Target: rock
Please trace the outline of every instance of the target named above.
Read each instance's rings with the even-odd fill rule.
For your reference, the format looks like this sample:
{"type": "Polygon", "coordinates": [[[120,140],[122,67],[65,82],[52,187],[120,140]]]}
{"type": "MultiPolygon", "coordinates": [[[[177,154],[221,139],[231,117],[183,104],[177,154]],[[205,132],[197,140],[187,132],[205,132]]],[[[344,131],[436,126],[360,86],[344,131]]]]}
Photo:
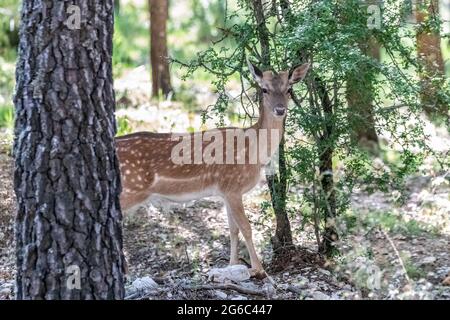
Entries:
{"type": "Polygon", "coordinates": [[[225,268],[215,268],[211,269],[208,273],[208,280],[214,282],[223,283],[227,281],[232,281],[238,283],[250,279],[250,275],[249,271],[247,267],[243,265],[233,265],[225,268]]]}
{"type": "Polygon", "coordinates": [[[430,256],[425,258],[419,263],[422,265],[429,265],[435,263],[437,259],[433,256],[430,256]]]}
{"type": "Polygon", "coordinates": [[[248,300],[248,298],[244,296],[240,295],[234,295],[236,296],[232,296],[231,299],[232,300],[248,300]]]}
{"type": "Polygon", "coordinates": [[[449,183],[445,176],[440,176],[433,179],[432,178],[431,184],[433,187],[437,187],[443,185],[448,185],[449,183]]]}
{"type": "Polygon", "coordinates": [[[314,291],[313,293],[312,291],[311,297],[315,300],[330,300],[330,297],[327,295],[319,291],[314,291]]]}
{"type": "Polygon", "coordinates": [[[299,276],[301,277],[298,277],[296,282],[294,282],[294,284],[295,286],[300,288],[301,289],[307,288],[309,283],[309,280],[305,277],[299,276]]]}
{"type": "Polygon", "coordinates": [[[11,294],[11,290],[8,288],[4,288],[0,290],[0,298],[3,299],[9,297],[11,294]]]}
{"type": "Polygon", "coordinates": [[[225,299],[229,296],[227,294],[222,291],[218,290],[215,290],[214,293],[218,299],[225,299]]]}
{"type": "Polygon", "coordinates": [[[272,297],[275,293],[276,291],[274,286],[270,283],[265,283],[262,287],[262,289],[266,294],[268,297],[272,297]]]}
{"type": "Polygon", "coordinates": [[[323,269],[320,269],[319,267],[318,271],[323,274],[327,276],[331,276],[331,272],[327,270],[323,269]]]}
{"type": "Polygon", "coordinates": [[[287,290],[289,286],[289,284],[285,283],[280,283],[282,284],[278,284],[277,287],[282,290],[287,290]]]}
{"type": "Polygon", "coordinates": [[[250,281],[244,281],[246,282],[241,282],[240,285],[245,288],[248,289],[252,290],[256,290],[256,291],[260,290],[260,286],[259,286],[254,283],[250,281]]]}
{"type": "Polygon", "coordinates": [[[335,293],[332,293],[331,298],[331,300],[341,300],[341,298],[337,292],[333,292],[335,293]]]}
{"type": "Polygon", "coordinates": [[[130,291],[150,292],[149,291],[157,289],[159,285],[150,277],[146,276],[146,277],[135,279],[137,280],[133,281],[132,286],[130,289],[130,291]]]}

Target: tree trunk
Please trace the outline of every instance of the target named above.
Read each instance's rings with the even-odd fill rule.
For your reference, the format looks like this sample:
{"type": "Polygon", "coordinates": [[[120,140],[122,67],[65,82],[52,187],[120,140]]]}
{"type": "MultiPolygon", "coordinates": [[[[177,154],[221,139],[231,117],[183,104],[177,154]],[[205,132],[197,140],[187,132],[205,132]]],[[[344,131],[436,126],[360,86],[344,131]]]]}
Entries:
{"type": "MultiPolygon", "coordinates": [[[[375,128],[373,112],[373,80],[370,75],[371,71],[371,66],[362,64],[357,67],[358,73],[347,75],[347,88],[346,95],[348,104],[350,121],[353,131],[353,135],[358,144],[374,153],[378,152],[378,138],[375,128]]],[[[377,42],[373,39],[367,39],[359,45],[362,51],[367,55],[379,60],[379,54],[380,48],[377,42]]]]}
{"type": "MultiPolygon", "coordinates": [[[[276,227],[274,236],[272,238],[273,251],[278,254],[282,254],[284,248],[292,246],[292,233],[289,220],[286,209],[287,179],[287,170],[285,161],[284,138],[283,137],[279,147],[279,175],[274,174],[266,176],[267,182],[271,197],[271,202],[274,210],[276,222],[276,227]]],[[[270,67],[270,54],[269,33],[266,24],[263,7],[261,0],[252,0],[251,5],[254,11],[258,34],[261,50],[262,64],[264,68],[270,67]]],[[[262,104],[262,95],[259,91],[260,105],[262,104]]]]}
{"type": "Polygon", "coordinates": [[[439,77],[443,79],[445,75],[445,68],[441,48],[441,40],[439,32],[431,27],[429,21],[439,16],[439,0],[420,0],[416,5],[415,15],[417,22],[420,26],[416,36],[417,53],[423,64],[423,69],[420,75],[422,84],[421,95],[421,102],[425,111],[429,116],[442,115],[446,115],[448,111],[448,105],[439,99],[438,92],[443,81],[432,82],[434,78],[439,77]]]}
{"type": "Polygon", "coordinates": [[[159,97],[160,90],[166,98],[172,90],[172,86],[171,86],[168,60],[167,37],[166,27],[168,16],[168,0],[149,0],[150,12],[151,54],[152,82],[152,97],[159,97]]]}
{"type": "MultiPolygon", "coordinates": [[[[374,112],[374,89],[373,85],[375,80],[374,73],[374,68],[371,62],[361,59],[354,66],[353,71],[346,74],[346,97],[348,108],[347,118],[351,129],[351,136],[354,143],[374,154],[378,154],[379,140],[375,129],[374,112]]],[[[356,45],[363,55],[379,62],[380,58],[380,46],[375,37],[372,36],[370,31],[367,27],[363,32],[359,34],[356,45]]],[[[344,24],[349,24],[352,20],[351,14],[347,9],[347,15],[342,16],[340,22],[344,24]]],[[[361,12],[367,12],[367,5],[362,4],[361,12]]],[[[366,23],[365,18],[362,18],[361,23],[366,23]]]]}
{"type": "Polygon", "coordinates": [[[319,157],[320,163],[319,168],[322,191],[321,203],[320,207],[321,215],[326,223],[322,237],[322,241],[319,247],[320,252],[330,256],[337,252],[334,242],[338,240],[338,234],[336,228],[336,223],[335,219],[337,215],[336,208],[336,196],[334,187],[332,159],[334,150],[330,142],[334,130],[332,121],[333,113],[333,106],[325,85],[321,79],[317,78],[316,77],[315,82],[322,107],[324,126],[323,132],[320,138],[319,145],[319,157]]]}
{"type": "Polygon", "coordinates": [[[122,216],[119,202],[120,186],[119,168],[115,150],[114,136],[116,131],[114,113],[115,106],[111,64],[113,25],[113,0],[71,1],[38,1],[24,0],[23,4],[16,78],[17,83],[15,100],[16,114],[14,150],[15,171],[14,176],[14,185],[18,206],[15,229],[16,235],[16,256],[17,260],[16,299],[122,299],[124,295],[124,256],[122,252],[122,216]]]}
{"type": "Polygon", "coordinates": [[[284,250],[293,244],[290,222],[286,211],[287,183],[287,172],[284,148],[284,136],[279,146],[279,175],[274,174],[266,176],[268,187],[270,191],[272,207],[274,209],[276,226],[275,233],[271,240],[272,240],[273,251],[278,254],[282,254],[284,250]]]}

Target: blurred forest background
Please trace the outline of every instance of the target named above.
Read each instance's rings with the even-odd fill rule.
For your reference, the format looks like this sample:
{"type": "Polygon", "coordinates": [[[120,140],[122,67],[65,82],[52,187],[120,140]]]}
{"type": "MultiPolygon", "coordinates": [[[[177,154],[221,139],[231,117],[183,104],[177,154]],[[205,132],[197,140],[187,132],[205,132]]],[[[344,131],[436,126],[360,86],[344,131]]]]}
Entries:
{"type": "MultiPolygon", "coordinates": [[[[247,126],[255,121],[257,114],[258,91],[252,83],[245,61],[247,57],[264,70],[285,70],[309,60],[314,65],[305,82],[295,87],[277,174],[269,177],[246,199],[246,208],[256,229],[258,246],[268,267],[286,287],[279,298],[431,298],[450,299],[450,259],[448,255],[450,231],[450,135],[449,111],[450,99],[450,2],[446,0],[365,2],[356,0],[336,1],[281,0],[277,1],[211,0],[122,0],[116,1],[113,66],[116,95],[117,135],[138,131],[172,132],[195,131],[226,125],[247,126]],[[294,288],[306,288],[301,294],[294,288]]],[[[140,216],[127,218],[125,228],[126,245],[133,278],[150,274],[199,277],[226,249],[225,221],[216,202],[205,201],[185,209],[189,218],[177,211],[173,217],[152,216],[153,222],[140,216]],[[204,231],[202,221],[207,221],[211,231],[204,231]],[[191,218],[196,226],[187,228],[191,218]]],[[[17,51],[20,4],[15,0],[0,0],[0,113],[1,151],[6,157],[10,156],[14,122],[13,96],[17,51]]],[[[5,226],[2,247],[4,277],[9,279],[8,245],[12,231],[5,226]]],[[[11,191],[2,191],[5,211],[11,212],[11,191]]],[[[187,293],[171,293],[183,299],[187,293]]],[[[5,174],[12,168],[5,163],[5,174]]]]}

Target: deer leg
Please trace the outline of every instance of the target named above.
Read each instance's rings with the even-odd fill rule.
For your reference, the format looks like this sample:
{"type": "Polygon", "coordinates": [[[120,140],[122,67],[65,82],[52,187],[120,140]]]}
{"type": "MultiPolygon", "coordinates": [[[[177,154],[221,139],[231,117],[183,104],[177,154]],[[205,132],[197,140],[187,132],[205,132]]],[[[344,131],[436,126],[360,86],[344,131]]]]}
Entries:
{"type": "Polygon", "coordinates": [[[251,264],[251,274],[256,277],[261,278],[265,277],[265,272],[255,250],[252,237],[252,232],[250,223],[245,213],[241,195],[236,195],[227,197],[227,205],[229,206],[232,217],[234,221],[238,227],[244,238],[250,256],[251,264]]]}
{"type": "Polygon", "coordinates": [[[239,264],[238,253],[239,233],[239,229],[232,216],[231,209],[228,204],[226,205],[227,209],[227,214],[229,226],[230,234],[230,265],[234,265],[239,264]]]}

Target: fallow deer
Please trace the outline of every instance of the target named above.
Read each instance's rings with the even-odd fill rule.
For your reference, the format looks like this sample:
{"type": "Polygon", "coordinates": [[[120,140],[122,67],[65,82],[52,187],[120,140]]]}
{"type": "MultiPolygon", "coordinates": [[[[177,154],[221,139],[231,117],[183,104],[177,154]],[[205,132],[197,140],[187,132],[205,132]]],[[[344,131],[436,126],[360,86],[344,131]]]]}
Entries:
{"type": "Polygon", "coordinates": [[[188,133],[177,135],[178,139],[174,139],[174,134],[141,132],[123,136],[116,139],[123,188],[120,200],[124,212],[150,199],[161,198],[181,202],[212,196],[219,196],[225,201],[230,233],[230,264],[238,264],[238,235],[240,230],[244,238],[251,260],[250,273],[256,277],[264,277],[266,274],[254,248],[251,226],[245,213],[242,199],[243,195],[256,186],[260,178],[260,172],[277,150],[284,130],[284,119],[287,113],[288,102],[291,95],[291,86],[304,78],[309,68],[309,64],[304,64],[289,72],[285,71],[277,73],[269,71],[263,72],[249,62],[249,69],[255,81],[261,89],[262,97],[258,122],[249,128],[222,128],[195,133],[188,133]],[[207,150],[213,144],[218,142],[223,145],[211,151],[210,156],[216,157],[214,161],[202,161],[202,157],[195,159],[197,154],[207,150]],[[175,155],[184,157],[190,161],[174,161],[174,150],[179,146],[181,137],[190,142],[188,147],[175,155]],[[262,159],[254,154],[264,148],[269,157],[262,159]],[[238,131],[235,135],[227,134],[231,131],[238,131]],[[217,161],[220,157],[231,161],[217,161]],[[195,142],[196,138],[201,138],[201,143],[195,142]],[[243,136],[245,143],[238,143],[243,136]],[[252,143],[258,148],[249,147],[252,143]]]}

